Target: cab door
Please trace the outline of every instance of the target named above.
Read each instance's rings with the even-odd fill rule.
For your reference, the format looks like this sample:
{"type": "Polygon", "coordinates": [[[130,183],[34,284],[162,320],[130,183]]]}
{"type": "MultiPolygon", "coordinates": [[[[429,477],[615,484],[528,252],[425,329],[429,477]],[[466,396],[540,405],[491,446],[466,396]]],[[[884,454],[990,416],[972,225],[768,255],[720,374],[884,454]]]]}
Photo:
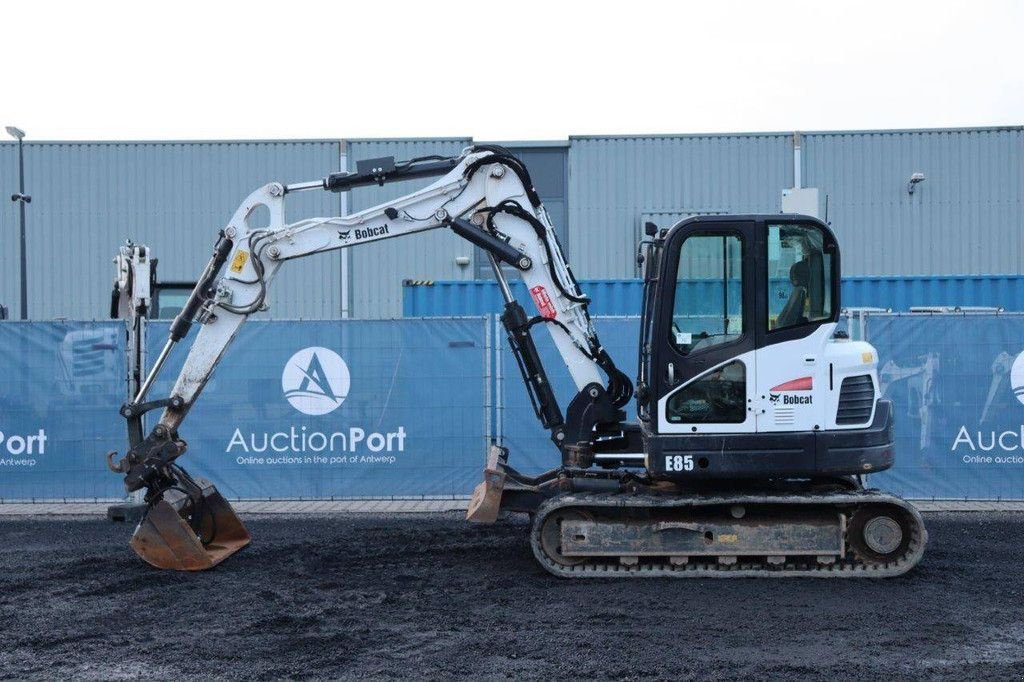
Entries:
{"type": "Polygon", "coordinates": [[[753,286],[759,252],[755,221],[739,218],[697,217],[681,222],[667,236],[658,281],[657,311],[649,338],[651,399],[650,410],[655,416],[657,434],[752,433],[757,429],[752,399],[756,390],[754,315],[756,303],[753,286]]]}
{"type": "Polygon", "coordinates": [[[753,404],[760,432],[811,432],[825,427],[828,398],[834,389],[826,347],[832,340],[838,313],[839,277],[838,248],[834,237],[825,225],[813,219],[800,216],[781,216],[777,219],[766,219],[759,230],[764,238],[761,250],[763,267],[759,268],[757,294],[759,299],[755,333],[757,349],[757,396],[753,404]]]}

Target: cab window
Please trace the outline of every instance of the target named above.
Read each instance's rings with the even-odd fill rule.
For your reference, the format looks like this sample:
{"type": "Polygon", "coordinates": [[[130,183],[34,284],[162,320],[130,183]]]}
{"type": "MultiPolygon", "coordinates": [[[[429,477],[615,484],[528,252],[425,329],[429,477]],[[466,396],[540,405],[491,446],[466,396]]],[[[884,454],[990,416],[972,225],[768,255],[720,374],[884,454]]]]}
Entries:
{"type": "Polygon", "coordinates": [[[833,315],[834,244],[827,243],[824,231],[816,225],[780,224],[768,226],[767,254],[768,330],[775,331],[831,319],[833,315]]]}
{"type": "Polygon", "coordinates": [[[729,234],[695,234],[686,238],[681,247],[675,287],[670,343],[677,352],[685,355],[738,340],[743,334],[743,312],[742,308],[743,276],[742,258],[743,242],[740,236],[729,234]]]}
{"type": "Polygon", "coordinates": [[[666,419],[671,423],[743,423],[746,419],[746,366],[740,361],[734,361],[714,370],[673,394],[666,403],[666,419]]]}

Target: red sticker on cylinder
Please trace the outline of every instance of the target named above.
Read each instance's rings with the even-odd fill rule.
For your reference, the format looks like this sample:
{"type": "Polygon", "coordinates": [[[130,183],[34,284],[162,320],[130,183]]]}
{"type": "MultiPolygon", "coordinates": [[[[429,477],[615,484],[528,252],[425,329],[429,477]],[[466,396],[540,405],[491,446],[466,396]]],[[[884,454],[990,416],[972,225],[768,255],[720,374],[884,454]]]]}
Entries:
{"type": "Polygon", "coordinates": [[[557,313],[551,300],[543,286],[535,286],[529,290],[532,297],[541,315],[547,319],[556,319],[557,313]]]}

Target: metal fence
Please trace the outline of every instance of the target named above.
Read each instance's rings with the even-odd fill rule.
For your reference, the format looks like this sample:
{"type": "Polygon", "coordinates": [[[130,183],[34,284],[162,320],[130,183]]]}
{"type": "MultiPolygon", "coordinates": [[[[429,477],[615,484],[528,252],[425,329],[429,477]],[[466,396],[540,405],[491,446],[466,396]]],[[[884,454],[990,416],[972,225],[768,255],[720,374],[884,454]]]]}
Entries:
{"type": "MultiPolygon", "coordinates": [[[[311,321],[251,321],[243,327],[181,431],[190,448],[180,462],[193,473],[211,479],[227,497],[238,499],[322,499],[368,497],[448,497],[466,495],[479,479],[491,428],[491,322],[484,318],[471,319],[311,321]]],[[[122,495],[120,477],[106,470],[104,452],[126,446],[123,420],[116,414],[126,392],[124,328],[120,323],[25,323],[0,323],[0,355],[3,359],[5,379],[0,389],[0,500],[116,499],[122,495]]],[[[168,395],[188,352],[179,346],[149,395],[168,395]]],[[[153,358],[168,335],[166,321],[148,324],[148,357],[153,358]]]]}
{"type": "MultiPolygon", "coordinates": [[[[527,472],[555,467],[559,454],[537,422],[496,318],[479,317],[360,321],[251,321],[242,330],[182,430],[191,447],[182,463],[195,473],[214,480],[227,497],[238,499],[332,499],[360,497],[462,497],[478,482],[487,444],[493,440],[510,447],[512,464],[527,472]]],[[[853,336],[868,339],[879,350],[881,390],[896,406],[896,464],[893,470],[870,476],[870,483],[911,498],[1024,500],[1024,314],[878,314],[868,312],[842,320],[853,336]]],[[[103,453],[124,446],[123,421],[116,415],[126,389],[124,327],[117,322],[3,322],[0,331],[0,501],[116,499],[122,495],[120,477],[106,470],[103,453]]],[[[626,374],[636,375],[638,319],[597,318],[601,339],[626,374]]],[[[557,395],[566,405],[574,388],[546,333],[536,337],[557,395]]],[[[180,348],[151,395],[167,395],[187,352],[180,348]]],[[[166,336],[166,323],[153,322],[147,334],[151,357],[166,336]]]]}
{"type": "Polygon", "coordinates": [[[120,446],[125,439],[123,421],[116,415],[126,389],[126,368],[123,324],[112,322],[32,322],[8,321],[0,323],[0,500],[31,499],[77,500],[118,497],[123,487],[103,463],[103,451],[120,446]]]}

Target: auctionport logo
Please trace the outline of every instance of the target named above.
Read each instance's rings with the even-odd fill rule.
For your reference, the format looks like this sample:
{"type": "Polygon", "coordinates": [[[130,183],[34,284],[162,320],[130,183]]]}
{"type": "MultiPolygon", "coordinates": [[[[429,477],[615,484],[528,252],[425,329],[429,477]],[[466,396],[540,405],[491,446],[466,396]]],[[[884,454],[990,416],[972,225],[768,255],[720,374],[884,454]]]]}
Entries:
{"type": "Polygon", "coordinates": [[[35,466],[37,462],[33,455],[45,455],[47,436],[45,430],[41,428],[36,434],[26,435],[5,433],[0,430],[0,466],[35,466]]]}
{"type": "Polygon", "coordinates": [[[316,416],[330,413],[339,407],[347,396],[350,388],[350,375],[348,367],[342,358],[332,350],[322,347],[308,347],[297,352],[286,362],[282,375],[282,389],[285,397],[294,408],[304,414],[316,416]]]}
{"type": "MultiPolygon", "coordinates": [[[[978,430],[971,433],[965,425],[961,426],[953,442],[951,450],[960,454],[963,462],[969,464],[1024,464],[1024,423],[1019,428],[1000,432],[993,430],[986,431],[978,430]]],[[[1024,350],[1015,359],[1009,372],[1010,386],[1017,400],[1024,405],[1024,350]]]]}
{"type": "Polygon", "coordinates": [[[1024,350],[1016,358],[1011,368],[1010,375],[1010,381],[1011,387],[1018,401],[1024,404],[1024,350]]]}
{"type": "MultiPolygon", "coordinates": [[[[347,426],[332,432],[317,431],[304,425],[292,424],[277,432],[245,433],[236,427],[226,448],[227,453],[236,454],[235,462],[240,465],[278,465],[309,464],[318,465],[394,464],[399,460],[395,454],[405,452],[406,429],[401,425],[390,431],[372,431],[359,426],[347,426]]],[[[281,381],[284,396],[295,409],[306,415],[325,415],[337,409],[347,397],[350,389],[350,374],[347,365],[337,353],[325,347],[308,347],[297,352],[286,362],[281,381]]]]}

